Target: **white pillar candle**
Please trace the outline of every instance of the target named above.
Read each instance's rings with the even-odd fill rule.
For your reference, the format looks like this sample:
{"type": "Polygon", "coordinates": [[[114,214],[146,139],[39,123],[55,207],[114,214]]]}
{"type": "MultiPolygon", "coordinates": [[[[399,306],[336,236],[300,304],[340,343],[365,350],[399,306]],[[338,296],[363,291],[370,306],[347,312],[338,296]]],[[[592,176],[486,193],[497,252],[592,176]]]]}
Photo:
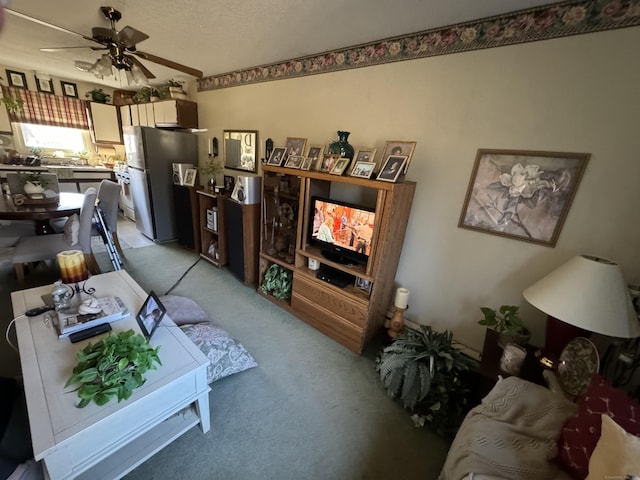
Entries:
{"type": "Polygon", "coordinates": [[[211,156],[212,156],[213,152],[213,141],[214,140],[210,139],[208,141],[208,155],[211,156]]]}
{"type": "Polygon", "coordinates": [[[396,292],[395,300],[394,305],[399,308],[405,309],[408,307],[408,303],[409,295],[410,291],[405,288],[398,288],[396,292]]]}

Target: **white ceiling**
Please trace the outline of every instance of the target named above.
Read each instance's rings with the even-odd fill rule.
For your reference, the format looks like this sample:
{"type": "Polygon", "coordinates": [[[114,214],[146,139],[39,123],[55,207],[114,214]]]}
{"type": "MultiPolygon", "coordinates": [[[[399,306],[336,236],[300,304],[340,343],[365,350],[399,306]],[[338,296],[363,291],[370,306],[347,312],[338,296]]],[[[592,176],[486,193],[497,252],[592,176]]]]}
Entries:
{"type": "MultiPolygon", "coordinates": [[[[123,14],[117,30],[129,25],[147,34],[151,37],[138,44],[138,49],[200,70],[208,76],[359,44],[546,4],[557,3],[546,0],[226,0],[103,0],[9,0],[7,8],[90,37],[92,26],[109,27],[98,7],[105,5],[113,6],[123,14]]],[[[0,64],[32,70],[67,79],[97,83],[120,88],[127,88],[125,77],[116,79],[112,76],[101,80],[74,68],[74,59],[94,63],[102,52],[81,48],[54,53],[39,52],[40,47],[90,46],[93,42],[5,13],[4,27],[0,34],[0,64]]],[[[170,78],[185,80],[194,78],[143,59],[144,65],[158,77],[150,83],[157,85],[170,78]]]]}

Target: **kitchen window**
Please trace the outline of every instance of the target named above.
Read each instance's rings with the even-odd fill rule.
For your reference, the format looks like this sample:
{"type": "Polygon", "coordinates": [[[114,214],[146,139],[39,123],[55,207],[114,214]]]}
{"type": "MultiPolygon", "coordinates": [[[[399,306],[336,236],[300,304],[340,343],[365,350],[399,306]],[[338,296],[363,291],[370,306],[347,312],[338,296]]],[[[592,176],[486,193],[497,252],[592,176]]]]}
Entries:
{"type": "Polygon", "coordinates": [[[89,131],[71,128],[19,123],[18,130],[21,134],[21,140],[25,147],[30,148],[40,148],[50,150],[59,150],[70,153],[84,151],[88,151],[86,140],[90,146],[89,131]]]}

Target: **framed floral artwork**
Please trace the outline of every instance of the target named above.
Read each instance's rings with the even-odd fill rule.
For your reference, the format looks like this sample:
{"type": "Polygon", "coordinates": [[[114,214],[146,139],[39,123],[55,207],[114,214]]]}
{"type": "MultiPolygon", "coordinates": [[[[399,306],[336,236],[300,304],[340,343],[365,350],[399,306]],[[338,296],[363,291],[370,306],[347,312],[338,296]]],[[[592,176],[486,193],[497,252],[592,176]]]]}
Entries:
{"type": "Polygon", "coordinates": [[[78,98],[77,84],[69,82],[61,81],[61,85],[62,91],[64,96],[76,98],[78,98]]]}
{"type": "Polygon", "coordinates": [[[6,70],[9,86],[14,87],[26,89],[27,87],[26,75],[24,73],[10,70],[6,70]]]}
{"type": "Polygon", "coordinates": [[[35,79],[37,87],[38,92],[53,94],[54,93],[52,80],[50,79],[38,78],[36,75],[35,79]]]}
{"type": "Polygon", "coordinates": [[[590,156],[586,153],[576,153],[479,149],[476,158],[459,221],[458,227],[554,247],[556,243],[590,156]]]}
{"type": "Polygon", "coordinates": [[[403,155],[408,157],[404,167],[404,173],[406,174],[412,158],[417,142],[413,141],[386,141],[382,156],[382,161],[388,159],[389,155],[403,155]]]}

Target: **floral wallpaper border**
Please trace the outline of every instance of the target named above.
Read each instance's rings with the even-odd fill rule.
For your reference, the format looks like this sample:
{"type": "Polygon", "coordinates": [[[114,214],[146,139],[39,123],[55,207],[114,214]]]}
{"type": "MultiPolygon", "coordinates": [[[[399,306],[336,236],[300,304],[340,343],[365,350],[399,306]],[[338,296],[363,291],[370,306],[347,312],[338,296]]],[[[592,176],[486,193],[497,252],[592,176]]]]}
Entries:
{"type": "Polygon", "coordinates": [[[198,80],[198,91],[205,91],[249,84],[332,72],[381,64],[529,42],[640,25],[640,0],[574,0],[510,13],[469,22],[386,39],[351,47],[212,76],[198,80]]]}

